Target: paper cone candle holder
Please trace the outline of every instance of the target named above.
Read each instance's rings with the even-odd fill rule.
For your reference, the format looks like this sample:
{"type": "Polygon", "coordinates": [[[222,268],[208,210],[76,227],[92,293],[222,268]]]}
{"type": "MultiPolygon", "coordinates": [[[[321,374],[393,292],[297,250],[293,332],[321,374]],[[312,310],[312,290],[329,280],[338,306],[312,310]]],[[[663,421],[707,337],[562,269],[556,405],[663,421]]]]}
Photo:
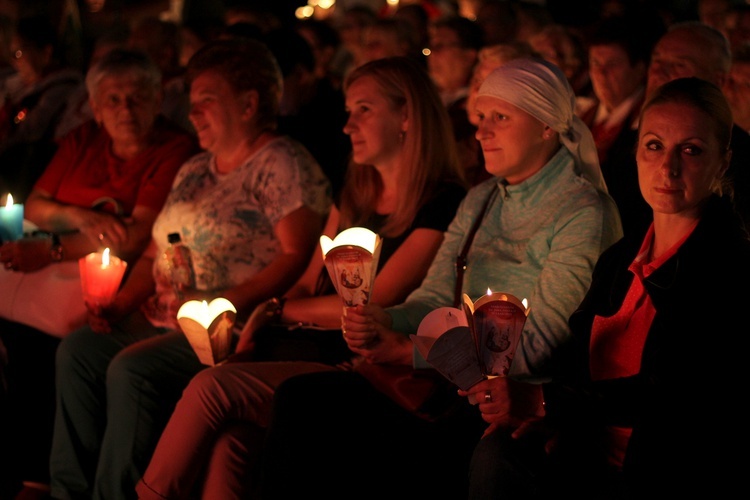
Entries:
{"type": "Polygon", "coordinates": [[[83,296],[84,300],[89,303],[104,306],[111,304],[119,288],[128,263],[109,253],[111,249],[107,248],[102,252],[93,252],[79,259],[79,266],[83,296]]]}
{"type": "Polygon", "coordinates": [[[216,298],[210,302],[193,300],[185,302],[178,311],[177,319],[182,330],[202,364],[209,366],[214,366],[222,362],[231,354],[232,342],[232,332],[236,316],[236,309],[230,301],[224,298],[216,298]]]}
{"type": "Polygon", "coordinates": [[[509,293],[495,293],[489,291],[473,303],[468,295],[464,294],[461,308],[444,307],[433,310],[424,317],[418,328],[417,334],[410,337],[419,352],[426,361],[462,389],[466,390],[485,378],[496,376],[507,376],[530,309],[526,299],[521,300],[509,293]]]}
{"type": "Polygon", "coordinates": [[[345,306],[354,306],[368,303],[371,293],[377,269],[382,240],[379,235],[366,228],[354,227],[341,232],[332,240],[325,235],[320,237],[320,243],[326,267],[339,295],[345,306]]]}
{"type": "Polygon", "coordinates": [[[23,236],[23,228],[24,208],[23,204],[18,204],[14,203],[12,195],[8,193],[5,206],[0,208],[0,243],[18,240],[23,236]]]}

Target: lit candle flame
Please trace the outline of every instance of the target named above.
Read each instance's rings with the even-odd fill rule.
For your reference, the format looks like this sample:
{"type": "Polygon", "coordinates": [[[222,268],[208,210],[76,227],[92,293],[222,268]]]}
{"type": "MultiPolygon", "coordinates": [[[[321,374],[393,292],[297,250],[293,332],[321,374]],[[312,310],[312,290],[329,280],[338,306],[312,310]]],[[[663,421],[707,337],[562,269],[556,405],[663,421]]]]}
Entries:
{"type": "Polygon", "coordinates": [[[102,267],[106,267],[110,265],[110,250],[107,246],[103,252],[102,259],[102,267]]]}
{"type": "Polygon", "coordinates": [[[490,296],[492,293],[490,289],[488,287],[487,292],[487,296],[490,296]]]}
{"type": "Polygon", "coordinates": [[[7,197],[6,206],[6,208],[10,208],[13,204],[13,198],[11,194],[9,193],[7,197]]]}
{"type": "Polygon", "coordinates": [[[525,297],[522,301],[522,303],[524,307],[524,308],[528,309],[528,302],[526,298],[525,297]]]}

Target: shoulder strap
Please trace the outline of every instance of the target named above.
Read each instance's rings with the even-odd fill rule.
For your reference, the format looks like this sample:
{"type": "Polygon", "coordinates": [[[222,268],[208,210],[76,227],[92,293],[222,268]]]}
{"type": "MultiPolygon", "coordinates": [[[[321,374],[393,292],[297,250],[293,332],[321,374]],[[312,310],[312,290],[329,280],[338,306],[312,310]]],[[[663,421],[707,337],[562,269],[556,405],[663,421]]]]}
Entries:
{"type": "Polygon", "coordinates": [[[496,183],[484,203],[482,208],[474,222],[467,236],[461,251],[456,260],[456,279],[454,293],[454,307],[460,308],[462,300],[461,301],[463,278],[467,264],[467,255],[472,244],[475,235],[485,216],[490,203],[498,189],[496,183]]]}

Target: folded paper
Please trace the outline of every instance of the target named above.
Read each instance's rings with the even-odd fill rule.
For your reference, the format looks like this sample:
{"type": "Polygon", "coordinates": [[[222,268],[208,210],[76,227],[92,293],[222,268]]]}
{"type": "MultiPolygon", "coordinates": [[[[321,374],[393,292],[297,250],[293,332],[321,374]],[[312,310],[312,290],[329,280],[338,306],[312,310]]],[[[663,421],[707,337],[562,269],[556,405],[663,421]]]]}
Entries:
{"type": "Polygon", "coordinates": [[[319,240],[327,270],[335,287],[345,306],[354,306],[368,303],[372,290],[377,269],[382,240],[379,235],[366,228],[354,227],[341,232],[332,240],[324,234],[319,240]]]}
{"type": "Polygon", "coordinates": [[[409,335],[419,352],[427,362],[462,389],[466,390],[480,381],[490,376],[504,376],[508,374],[529,310],[525,303],[511,294],[490,292],[474,302],[464,293],[462,309],[446,307],[436,309],[427,314],[420,324],[416,335],[409,335]]]}
{"type": "Polygon", "coordinates": [[[232,342],[232,332],[236,316],[236,309],[230,301],[224,298],[216,298],[210,302],[193,300],[185,302],[178,311],[177,319],[182,330],[202,364],[210,366],[214,366],[222,362],[231,354],[232,342]]]}

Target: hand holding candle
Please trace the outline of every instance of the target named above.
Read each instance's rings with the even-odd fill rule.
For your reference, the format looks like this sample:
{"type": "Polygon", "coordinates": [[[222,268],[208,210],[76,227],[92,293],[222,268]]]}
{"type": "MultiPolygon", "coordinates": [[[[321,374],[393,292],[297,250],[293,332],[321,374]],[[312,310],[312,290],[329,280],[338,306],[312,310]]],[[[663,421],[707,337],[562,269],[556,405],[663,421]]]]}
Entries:
{"type": "Polygon", "coordinates": [[[103,252],[93,252],[79,260],[79,266],[84,300],[88,303],[103,306],[111,304],[118,290],[126,269],[127,263],[115,256],[110,256],[110,249],[106,248],[103,252]]]}
{"type": "Polygon", "coordinates": [[[0,208],[0,242],[6,242],[18,240],[23,236],[23,226],[24,208],[23,204],[14,204],[12,195],[8,193],[5,206],[0,208]]]}

